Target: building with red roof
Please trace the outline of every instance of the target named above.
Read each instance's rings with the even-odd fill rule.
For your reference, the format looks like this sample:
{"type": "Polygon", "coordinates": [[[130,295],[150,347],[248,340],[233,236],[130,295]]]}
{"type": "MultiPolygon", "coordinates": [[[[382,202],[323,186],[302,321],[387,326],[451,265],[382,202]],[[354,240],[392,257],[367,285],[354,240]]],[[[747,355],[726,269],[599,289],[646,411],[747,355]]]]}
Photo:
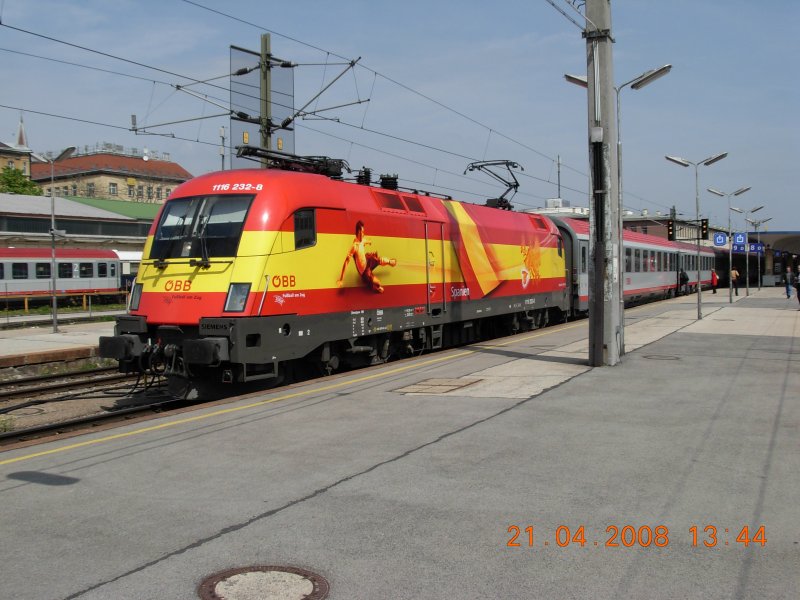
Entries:
{"type": "Polygon", "coordinates": [[[193,177],[190,173],[164,155],[160,158],[133,150],[127,153],[123,152],[121,147],[104,144],[102,149],[71,156],[55,161],[52,166],[52,185],[51,180],[51,164],[47,162],[32,162],[31,167],[31,179],[42,187],[44,194],[50,196],[52,186],[56,196],[76,196],[145,202],[162,203],[176,186],[193,177]]]}

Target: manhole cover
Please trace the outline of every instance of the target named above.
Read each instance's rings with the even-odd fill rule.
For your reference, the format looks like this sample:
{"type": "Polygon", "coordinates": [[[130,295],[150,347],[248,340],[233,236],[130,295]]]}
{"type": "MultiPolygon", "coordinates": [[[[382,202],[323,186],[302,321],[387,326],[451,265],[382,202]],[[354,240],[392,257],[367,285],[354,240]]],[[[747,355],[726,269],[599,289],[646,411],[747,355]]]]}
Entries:
{"type": "Polygon", "coordinates": [[[644,357],[645,359],[656,360],[680,360],[680,357],[672,355],[645,355],[644,357]]]}
{"type": "Polygon", "coordinates": [[[251,566],[221,572],[206,578],[198,588],[198,595],[204,600],[321,600],[327,597],[329,590],[329,582],[319,575],[300,568],[285,566],[251,566]]]}

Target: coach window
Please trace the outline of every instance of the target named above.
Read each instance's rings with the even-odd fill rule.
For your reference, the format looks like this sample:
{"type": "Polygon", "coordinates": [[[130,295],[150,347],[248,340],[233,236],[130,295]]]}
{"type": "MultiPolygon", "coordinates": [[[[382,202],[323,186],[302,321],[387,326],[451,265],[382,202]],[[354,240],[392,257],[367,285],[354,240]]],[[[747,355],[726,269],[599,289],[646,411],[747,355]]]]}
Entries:
{"type": "Polygon", "coordinates": [[[97,264],[98,270],[98,277],[107,277],[107,263],[101,262],[97,264]]]}
{"type": "Polygon", "coordinates": [[[12,263],[12,279],[28,279],[28,263],[12,263]]]}
{"type": "MultiPolygon", "coordinates": [[[[116,263],[110,263],[110,276],[112,277],[116,277],[116,263]]],[[[132,274],[134,274],[139,271],[138,270],[138,264],[137,264],[134,271],[133,265],[132,268],[132,274]]]]}
{"type": "Polygon", "coordinates": [[[51,277],[51,264],[39,262],[35,264],[36,278],[39,279],[47,279],[51,277]]]}
{"type": "Polygon", "coordinates": [[[634,266],[635,272],[641,272],[642,267],[642,263],[641,250],[636,248],[634,251],[634,266]]]}
{"type": "Polygon", "coordinates": [[[93,263],[87,262],[79,263],[79,274],[80,278],[90,278],[94,276],[94,272],[93,263]]]}
{"type": "Polygon", "coordinates": [[[4,279],[5,278],[4,273],[4,264],[2,263],[0,263],[0,279],[4,279]]]}
{"type": "Polygon", "coordinates": [[[629,273],[632,272],[632,252],[631,248],[625,248],[625,272],[629,273]]]}
{"type": "Polygon", "coordinates": [[[72,278],[73,274],[72,263],[58,263],[58,278],[72,278]]]}
{"type": "Polygon", "coordinates": [[[297,210],[294,215],[295,245],[296,250],[316,245],[315,211],[312,209],[297,210]]]}
{"type": "Polygon", "coordinates": [[[589,260],[587,255],[589,254],[589,247],[581,241],[581,273],[586,273],[587,269],[588,271],[589,260]]]}

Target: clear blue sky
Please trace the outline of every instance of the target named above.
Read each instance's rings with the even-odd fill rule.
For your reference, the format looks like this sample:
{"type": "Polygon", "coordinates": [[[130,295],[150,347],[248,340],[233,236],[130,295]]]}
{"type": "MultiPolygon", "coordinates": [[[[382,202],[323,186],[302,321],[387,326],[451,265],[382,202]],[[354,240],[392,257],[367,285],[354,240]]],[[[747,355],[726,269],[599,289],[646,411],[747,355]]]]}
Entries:
{"type": "MultiPolygon", "coordinates": [[[[139,135],[126,131],[135,112],[139,126],[217,114],[220,108],[166,86],[190,80],[70,47],[12,29],[23,29],[201,80],[229,73],[229,44],[258,50],[261,28],[271,29],[273,54],[302,64],[341,60],[325,52],[361,59],[360,66],[337,82],[315,106],[321,109],[369,97],[371,102],[321,113],[342,121],[299,120],[295,145],[299,154],[324,154],[348,159],[352,167],[399,174],[402,184],[443,192],[473,203],[503,191],[481,174],[461,175],[470,160],[511,159],[525,167],[515,204],[521,208],[537,207],[557,195],[555,157],[562,156],[562,197],[576,206],[587,206],[586,92],[562,79],[564,73],[585,74],[585,43],[580,30],[544,0],[478,1],[307,1],[302,3],[243,0],[197,2],[241,19],[236,21],[179,0],[1,0],[0,55],[1,105],[23,108],[29,145],[38,152],[106,142],[165,152],[195,175],[219,168],[219,129],[228,119],[214,118],[152,130],[206,143],[139,135]],[[18,54],[32,54],[140,77],[136,79],[18,54]],[[36,111],[115,125],[117,129],[43,116],[36,111]]],[[[796,46],[800,35],[800,4],[795,0],[613,0],[612,9],[615,83],[622,83],[651,68],[672,63],[672,73],[643,89],[622,91],[625,208],[666,212],[673,205],[690,219],[695,215],[694,172],[665,161],[665,153],[696,161],[727,150],[727,159],[700,170],[701,212],[716,225],[727,225],[726,201],[704,191],[709,186],[728,192],[750,185],[752,190],[731,201],[743,209],[766,205],[755,217],[772,217],[768,230],[800,230],[798,187],[790,179],[797,170],[800,128],[795,112],[800,100],[796,46]]],[[[295,69],[295,107],[300,107],[342,68],[308,66],[295,69]]],[[[13,141],[20,111],[0,107],[0,141],[13,141]]],[[[227,91],[194,86],[199,91],[227,101],[227,91]]],[[[562,0],[555,1],[577,20],[581,18],[562,0]]]]}

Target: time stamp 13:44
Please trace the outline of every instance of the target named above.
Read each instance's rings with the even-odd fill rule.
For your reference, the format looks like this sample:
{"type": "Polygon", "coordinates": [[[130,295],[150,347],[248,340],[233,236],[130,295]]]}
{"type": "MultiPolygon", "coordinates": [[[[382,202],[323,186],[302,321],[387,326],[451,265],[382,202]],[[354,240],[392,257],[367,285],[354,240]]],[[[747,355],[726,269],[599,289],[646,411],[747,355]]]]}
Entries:
{"type": "Polygon", "coordinates": [[[711,548],[735,545],[743,547],[752,545],[764,547],[767,542],[765,526],[751,527],[747,525],[731,528],[712,525],[693,525],[679,534],[673,532],[665,525],[654,526],[610,525],[605,529],[606,535],[597,540],[587,538],[585,525],[572,526],[559,525],[552,531],[543,531],[531,525],[524,526],[510,525],[507,530],[508,534],[506,546],[512,548],[553,546],[563,548],[568,546],[593,547],[666,547],[678,540],[682,543],[689,543],[692,547],[711,548]]]}

